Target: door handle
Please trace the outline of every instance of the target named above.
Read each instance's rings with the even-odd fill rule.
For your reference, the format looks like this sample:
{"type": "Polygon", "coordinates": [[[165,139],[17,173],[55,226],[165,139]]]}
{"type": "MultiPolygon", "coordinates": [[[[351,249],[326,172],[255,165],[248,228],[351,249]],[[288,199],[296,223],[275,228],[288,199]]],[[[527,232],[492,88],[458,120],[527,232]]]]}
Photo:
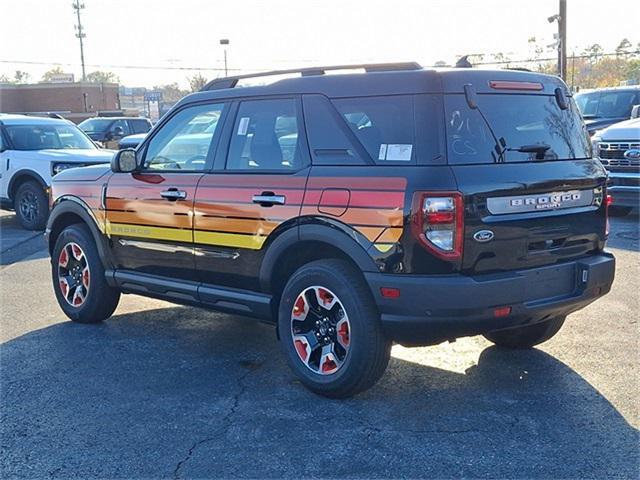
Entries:
{"type": "Polygon", "coordinates": [[[183,200],[186,199],[186,192],[184,191],[179,190],[175,188],[169,188],[169,189],[161,192],[160,195],[164,198],[171,201],[183,200]]]}
{"type": "Polygon", "coordinates": [[[286,202],[286,197],[283,195],[277,195],[273,192],[263,192],[258,195],[254,195],[252,198],[253,203],[259,204],[262,206],[269,207],[275,205],[284,205],[286,202]]]}

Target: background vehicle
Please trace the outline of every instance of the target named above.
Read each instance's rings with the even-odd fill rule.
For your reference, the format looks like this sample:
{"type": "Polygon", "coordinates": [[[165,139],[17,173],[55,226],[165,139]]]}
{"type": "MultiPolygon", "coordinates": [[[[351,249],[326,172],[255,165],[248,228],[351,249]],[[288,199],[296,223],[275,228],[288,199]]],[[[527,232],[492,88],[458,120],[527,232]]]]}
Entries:
{"type": "Polygon", "coordinates": [[[630,118],[632,113],[633,107],[640,104],[640,86],[628,86],[624,87],[619,87],[600,89],[576,94],[576,102],[581,112],[590,135],[592,135],[598,130],[608,127],[608,126],[630,118]]]}
{"type": "Polygon", "coordinates": [[[85,120],[78,125],[91,139],[97,142],[101,146],[105,148],[117,149],[119,140],[132,134],[147,133],[152,127],[151,121],[144,117],[94,117],[85,120]]]}
{"type": "Polygon", "coordinates": [[[131,148],[135,148],[143,141],[147,134],[145,132],[140,134],[129,135],[122,138],[118,143],[118,149],[131,148]]]}
{"type": "Polygon", "coordinates": [[[386,370],[392,341],[411,346],[433,344],[463,336],[482,334],[499,346],[527,349],[556,335],[568,315],[610,291],[615,261],[604,249],[607,232],[606,171],[592,155],[584,124],[565,84],[556,77],[525,72],[466,69],[428,71],[415,64],[309,68],[292,72],[302,75],[263,86],[235,88],[245,77],[219,79],[177,103],[136,150],[119,150],[110,167],[92,167],[64,173],[53,184],[54,209],[47,228],[54,288],[61,309],[74,321],[95,323],[111,316],[123,291],[257,317],[275,324],[287,362],[307,387],[323,395],[342,398],[372,386],[386,370]],[[325,75],[344,68],[364,68],[364,74],[325,75]]]}
{"type": "Polygon", "coordinates": [[[609,185],[608,190],[613,198],[612,211],[622,214],[628,214],[635,207],[640,207],[640,117],[615,124],[594,134],[592,141],[594,155],[598,157],[609,173],[609,185]]]}
{"type": "Polygon", "coordinates": [[[22,227],[33,230],[40,230],[44,228],[49,210],[47,195],[52,176],[66,169],[93,164],[110,162],[114,152],[101,150],[79,129],[70,121],[57,119],[18,115],[10,115],[0,114],[0,206],[4,209],[14,209],[22,227]]]}

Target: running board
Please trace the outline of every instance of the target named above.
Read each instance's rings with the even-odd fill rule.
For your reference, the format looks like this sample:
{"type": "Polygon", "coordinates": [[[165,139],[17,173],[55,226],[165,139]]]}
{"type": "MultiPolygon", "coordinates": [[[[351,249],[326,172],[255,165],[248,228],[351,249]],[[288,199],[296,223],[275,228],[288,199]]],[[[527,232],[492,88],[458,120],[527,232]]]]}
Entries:
{"type": "Polygon", "coordinates": [[[114,286],[127,293],[133,293],[181,304],[193,305],[229,313],[234,313],[258,318],[266,320],[272,320],[271,295],[242,289],[223,287],[191,281],[170,279],[153,275],[139,273],[130,271],[117,270],[107,272],[108,281],[112,279],[114,286]]]}

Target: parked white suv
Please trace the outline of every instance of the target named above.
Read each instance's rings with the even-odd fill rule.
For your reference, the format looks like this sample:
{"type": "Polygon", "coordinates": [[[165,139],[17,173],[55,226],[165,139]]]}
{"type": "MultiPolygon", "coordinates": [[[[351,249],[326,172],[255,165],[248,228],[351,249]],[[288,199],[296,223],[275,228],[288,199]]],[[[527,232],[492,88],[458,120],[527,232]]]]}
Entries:
{"type": "Polygon", "coordinates": [[[609,186],[607,191],[613,197],[613,209],[622,215],[630,212],[632,208],[640,206],[640,118],[633,118],[628,120],[617,123],[597,132],[592,138],[593,152],[600,160],[609,173],[609,186]]]}
{"type": "Polygon", "coordinates": [[[93,143],[89,137],[71,122],[63,119],[26,116],[22,115],[0,114],[0,209],[15,210],[17,217],[24,228],[32,230],[40,230],[44,228],[49,212],[48,197],[47,193],[54,175],[65,169],[93,164],[110,162],[114,152],[100,149],[93,143]]]}

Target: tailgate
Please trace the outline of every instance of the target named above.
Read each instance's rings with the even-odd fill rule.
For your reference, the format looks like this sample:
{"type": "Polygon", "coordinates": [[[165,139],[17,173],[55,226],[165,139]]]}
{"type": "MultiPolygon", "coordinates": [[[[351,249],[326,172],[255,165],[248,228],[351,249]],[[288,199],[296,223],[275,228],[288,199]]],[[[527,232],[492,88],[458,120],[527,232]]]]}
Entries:
{"type": "Polygon", "coordinates": [[[607,173],[597,160],[576,160],[527,163],[467,165],[452,166],[460,191],[464,194],[465,212],[464,253],[462,267],[463,272],[473,273],[512,270],[552,264],[586,255],[603,248],[606,234],[606,215],[603,199],[607,173]]]}

